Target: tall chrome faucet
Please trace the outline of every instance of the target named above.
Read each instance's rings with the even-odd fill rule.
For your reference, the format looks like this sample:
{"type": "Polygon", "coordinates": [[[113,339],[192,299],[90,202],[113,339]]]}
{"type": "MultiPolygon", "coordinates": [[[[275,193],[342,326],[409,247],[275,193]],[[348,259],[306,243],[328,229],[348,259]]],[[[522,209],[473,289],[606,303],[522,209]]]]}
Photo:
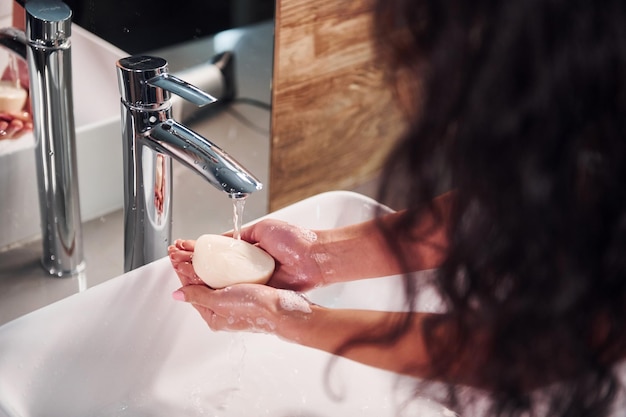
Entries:
{"type": "Polygon", "coordinates": [[[43,249],[42,264],[49,273],[56,276],[74,275],[84,270],[85,264],[83,254],[81,219],[79,201],[72,92],[71,55],[70,40],[72,10],[59,0],[30,0],[25,4],[26,18],[25,32],[11,28],[0,29],[0,44],[26,59],[29,70],[30,90],[36,148],[36,156],[43,249]]]}
{"type": "Polygon", "coordinates": [[[262,189],[262,183],[215,144],[171,118],[170,92],[200,106],[214,102],[215,98],[169,73],[167,61],[159,57],[143,56],[131,56],[117,61],[117,69],[121,100],[121,111],[124,167],[125,271],[129,271],[166,255],[171,238],[172,208],[172,157],[200,175],[217,188],[235,199],[262,189]]]}

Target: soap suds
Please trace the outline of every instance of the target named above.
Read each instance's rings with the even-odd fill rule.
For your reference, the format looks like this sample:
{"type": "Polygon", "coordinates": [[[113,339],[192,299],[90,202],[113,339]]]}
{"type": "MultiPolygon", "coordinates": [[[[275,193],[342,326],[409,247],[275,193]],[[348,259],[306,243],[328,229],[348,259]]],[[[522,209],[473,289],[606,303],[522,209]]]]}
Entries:
{"type": "Polygon", "coordinates": [[[292,248],[288,246],[283,243],[279,243],[277,246],[277,250],[286,254],[288,256],[283,260],[283,264],[289,266],[293,266],[300,262],[300,255],[292,248]]]}
{"type": "Polygon", "coordinates": [[[273,332],[276,328],[276,325],[272,322],[263,317],[259,317],[256,319],[256,323],[260,328],[269,330],[269,332],[273,332]]]}
{"type": "Polygon", "coordinates": [[[311,313],[312,311],[311,306],[308,300],[301,294],[293,291],[288,290],[284,290],[279,292],[279,299],[280,305],[284,310],[291,311],[299,311],[305,313],[311,313]]]}
{"type": "Polygon", "coordinates": [[[278,250],[287,254],[294,258],[295,260],[299,260],[300,259],[300,255],[292,248],[288,246],[283,243],[278,243],[277,248],[278,250]]]}
{"type": "Polygon", "coordinates": [[[312,256],[315,261],[319,264],[322,264],[327,262],[330,261],[331,258],[329,254],[325,253],[314,253],[312,256]]]}
{"type": "Polygon", "coordinates": [[[302,283],[306,283],[308,280],[309,282],[309,276],[306,272],[299,270],[298,270],[294,273],[295,277],[295,282],[302,283]]]}
{"type": "Polygon", "coordinates": [[[302,239],[310,243],[316,242],[317,238],[317,237],[316,233],[311,230],[302,228],[299,228],[299,234],[302,239]]]}
{"type": "Polygon", "coordinates": [[[326,253],[313,253],[311,256],[314,261],[318,264],[324,275],[329,276],[334,275],[335,271],[332,267],[331,260],[331,256],[326,253]]]}

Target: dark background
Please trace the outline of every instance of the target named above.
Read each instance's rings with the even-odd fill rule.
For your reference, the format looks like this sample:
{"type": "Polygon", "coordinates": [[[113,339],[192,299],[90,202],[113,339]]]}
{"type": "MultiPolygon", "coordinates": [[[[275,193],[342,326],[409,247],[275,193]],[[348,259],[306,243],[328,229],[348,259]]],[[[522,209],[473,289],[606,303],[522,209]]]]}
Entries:
{"type": "Polygon", "coordinates": [[[101,0],[63,0],[73,10],[73,21],[93,33],[131,54],[145,52],[197,38],[208,36],[227,29],[251,24],[274,18],[275,0],[101,0]]]}

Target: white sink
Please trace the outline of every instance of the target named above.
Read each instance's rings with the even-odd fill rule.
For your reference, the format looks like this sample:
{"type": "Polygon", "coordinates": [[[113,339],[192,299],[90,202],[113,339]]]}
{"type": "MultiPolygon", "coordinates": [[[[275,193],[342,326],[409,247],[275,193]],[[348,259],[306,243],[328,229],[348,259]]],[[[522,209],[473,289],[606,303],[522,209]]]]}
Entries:
{"type": "MultiPolygon", "coordinates": [[[[332,355],[283,341],[273,336],[262,334],[211,332],[191,306],[171,300],[171,292],[180,286],[167,258],[165,258],[0,326],[0,415],[15,416],[261,416],[284,417],[349,416],[444,415],[449,413],[439,405],[425,399],[402,405],[411,389],[413,380],[340,358],[331,364],[332,355]],[[398,379],[408,383],[407,390],[397,389],[398,379]]],[[[309,228],[328,228],[366,220],[372,216],[376,203],[368,198],[351,192],[331,192],[316,196],[269,215],[309,228]]],[[[309,294],[316,302],[334,307],[355,306],[383,309],[391,306],[399,294],[400,282],[392,277],[332,286],[309,294]]],[[[436,308],[436,303],[425,298],[423,308],[436,308]]]]}

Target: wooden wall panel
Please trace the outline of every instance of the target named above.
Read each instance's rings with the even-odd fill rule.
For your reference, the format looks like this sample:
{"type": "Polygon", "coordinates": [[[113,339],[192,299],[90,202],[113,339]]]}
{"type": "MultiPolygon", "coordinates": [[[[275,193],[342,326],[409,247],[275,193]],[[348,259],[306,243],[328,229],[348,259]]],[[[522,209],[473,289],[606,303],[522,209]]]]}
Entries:
{"type": "Polygon", "coordinates": [[[270,179],[270,210],[274,210],[311,195],[328,190],[352,188],[374,178],[394,141],[404,127],[399,112],[394,106],[389,88],[383,84],[382,73],[374,58],[370,36],[371,8],[368,0],[277,0],[274,69],[272,91],[273,98],[270,179]]]}

